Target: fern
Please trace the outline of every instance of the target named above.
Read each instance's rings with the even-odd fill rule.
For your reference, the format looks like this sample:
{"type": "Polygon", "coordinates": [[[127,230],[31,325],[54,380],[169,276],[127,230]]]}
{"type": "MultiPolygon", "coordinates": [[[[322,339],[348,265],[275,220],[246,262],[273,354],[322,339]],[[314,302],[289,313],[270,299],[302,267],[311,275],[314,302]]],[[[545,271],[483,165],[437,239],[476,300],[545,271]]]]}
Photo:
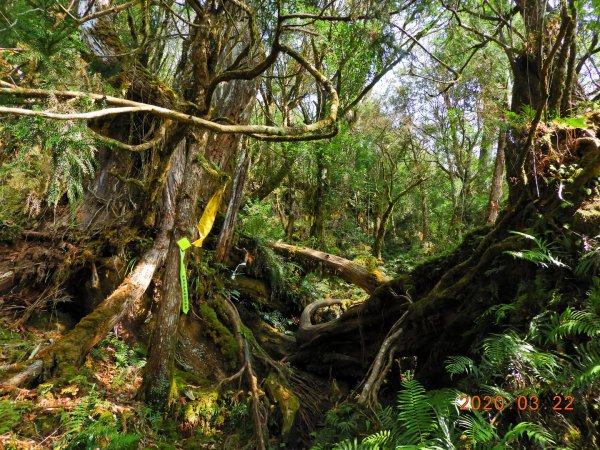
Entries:
{"type": "Polygon", "coordinates": [[[364,439],[362,443],[372,448],[383,448],[387,445],[389,445],[393,442],[392,433],[390,430],[383,430],[369,436],[364,439]]]}
{"type": "Polygon", "coordinates": [[[88,395],[82,398],[70,412],[63,416],[61,420],[64,433],[56,448],[61,449],[70,447],[71,441],[75,439],[78,434],[82,432],[89,421],[89,415],[93,407],[98,403],[99,399],[95,390],[95,384],[93,384],[88,395]]]}
{"type": "Polygon", "coordinates": [[[473,374],[476,376],[480,374],[479,370],[472,359],[464,356],[450,356],[445,362],[447,372],[452,376],[466,373],[467,374],[473,374]]]}
{"type": "Polygon", "coordinates": [[[589,311],[574,311],[568,308],[558,317],[558,322],[551,331],[549,337],[552,341],[556,341],[569,335],[582,334],[591,337],[600,335],[600,316],[589,311]]]}
{"type": "Polygon", "coordinates": [[[489,323],[489,319],[493,319],[496,324],[500,324],[510,313],[516,310],[516,305],[512,304],[499,304],[491,307],[480,316],[477,320],[478,323],[489,323]]]}
{"type": "Polygon", "coordinates": [[[600,279],[594,278],[592,289],[588,292],[588,296],[585,305],[584,309],[579,311],[568,308],[558,316],[554,315],[551,319],[552,327],[548,334],[549,341],[555,342],[566,337],[579,334],[593,338],[600,335],[600,279]]]}
{"type": "Polygon", "coordinates": [[[558,364],[556,358],[553,354],[541,351],[525,340],[519,337],[516,333],[511,331],[505,334],[492,337],[485,340],[483,345],[484,357],[488,365],[498,368],[514,368],[544,380],[548,380],[554,378],[558,364]]]}
{"type": "Polygon", "coordinates": [[[556,250],[554,245],[544,240],[528,234],[515,231],[511,231],[511,233],[521,236],[529,240],[533,241],[535,247],[533,249],[518,251],[506,251],[505,253],[510,255],[518,259],[521,259],[529,261],[539,266],[546,268],[552,265],[558,267],[568,268],[568,266],[552,254],[557,251],[556,250]]]}
{"type": "Polygon", "coordinates": [[[576,354],[574,365],[577,370],[574,387],[585,387],[590,388],[600,380],[600,341],[596,340],[593,340],[589,342],[575,346],[576,354]]]}
{"type": "Polygon", "coordinates": [[[491,444],[500,440],[493,425],[478,411],[472,410],[470,413],[465,415],[458,420],[458,425],[462,427],[464,431],[464,434],[471,443],[476,444],[491,444]]]}
{"type": "Polygon", "coordinates": [[[399,411],[398,414],[398,421],[405,430],[402,435],[401,439],[412,445],[422,444],[428,441],[436,427],[436,419],[434,411],[427,398],[425,388],[416,380],[410,379],[402,382],[403,390],[399,391],[397,403],[399,411]]]}
{"type": "Polygon", "coordinates": [[[22,413],[18,410],[20,409],[15,407],[15,403],[13,401],[5,400],[0,400],[0,435],[9,432],[16,425],[21,421],[21,417],[22,413]]]}
{"type": "Polygon", "coordinates": [[[554,438],[549,431],[540,425],[528,422],[521,422],[513,427],[511,426],[503,438],[503,443],[506,444],[516,442],[521,436],[526,435],[531,441],[544,446],[555,444],[554,438]]]}
{"type": "Polygon", "coordinates": [[[337,443],[333,448],[332,446],[332,450],[365,450],[366,448],[375,450],[375,447],[366,447],[359,443],[357,439],[356,438],[353,440],[348,439],[337,443]]]}
{"type": "Polygon", "coordinates": [[[597,275],[600,271],[600,245],[583,254],[580,258],[576,267],[574,271],[576,275],[583,278],[589,276],[597,275]]]}

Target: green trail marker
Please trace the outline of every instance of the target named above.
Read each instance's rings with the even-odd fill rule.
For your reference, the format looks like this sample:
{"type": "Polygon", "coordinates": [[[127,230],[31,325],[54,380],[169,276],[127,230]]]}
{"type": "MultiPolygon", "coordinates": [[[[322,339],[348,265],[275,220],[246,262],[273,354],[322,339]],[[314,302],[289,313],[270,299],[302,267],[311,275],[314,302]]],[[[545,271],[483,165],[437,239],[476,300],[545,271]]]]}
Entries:
{"type": "Polygon", "coordinates": [[[188,287],[187,282],[185,262],[184,263],[185,256],[185,252],[191,245],[190,241],[186,238],[183,238],[176,242],[180,249],[180,279],[182,298],[182,313],[187,314],[189,310],[188,287]]]}

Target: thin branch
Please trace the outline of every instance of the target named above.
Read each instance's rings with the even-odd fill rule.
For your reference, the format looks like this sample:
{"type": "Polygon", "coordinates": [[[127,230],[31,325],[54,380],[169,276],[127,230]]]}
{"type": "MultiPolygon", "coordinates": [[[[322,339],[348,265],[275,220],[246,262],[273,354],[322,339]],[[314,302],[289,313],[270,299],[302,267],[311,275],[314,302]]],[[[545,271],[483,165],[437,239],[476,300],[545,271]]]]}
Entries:
{"type": "Polygon", "coordinates": [[[139,152],[147,150],[155,147],[164,139],[166,131],[171,121],[165,121],[156,134],[154,138],[149,141],[142,144],[134,145],[126,144],[119,140],[107,137],[98,133],[94,131],[95,136],[101,141],[107,144],[117,147],[117,148],[134,152],[139,152]]]}
{"type": "Polygon", "coordinates": [[[0,107],[0,113],[49,118],[60,120],[87,120],[110,115],[129,113],[146,113],[219,133],[230,134],[238,133],[248,135],[257,135],[287,137],[293,136],[297,138],[305,135],[309,138],[315,134],[332,126],[337,120],[338,97],[329,80],[320,73],[300,56],[290,49],[289,50],[303,61],[309,71],[331,91],[332,100],[328,117],[311,124],[284,127],[260,125],[228,125],[220,124],[210,120],[162,107],[100,94],[94,94],[75,91],[55,91],[40,89],[12,88],[0,88],[0,95],[15,95],[29,97],[47,97],[52,96],[67,98],[87,98],[102,101],[118,107],[83,113],[62,114],[45,111],[37,111],[20,108],[0,107]]]}
{"type": "MultiPolygon", "coordinates": [[[[462,28],[476,35],[485,40],[494,42],[504,49],[507,53],[511,54],[515,52],[515,48],[509,45],[504,41],[499,39],[494,35],[490,35],[468,25],[464,24],[456,10],[445,4],[445,2],[442,2],[443,6],[452,13],[456,20],[458,25],[462,28]]],[[[501,29],[501,25],[496,29],[496,33],[501,29]]]]}
{"type": "MultiPolygon", "coordinates": [[[[502,13],[493,6],[489,0],[484,0],[485,2],[496,15],[499,21],[505,24],[510,31],[514,33],[524,42],[526,41],[525,37],[510,23],[507,20],[502,13]]],[[[509,18],[516,14],[519,8],[513,8],[510,13],[509,18]]]]}
{"type": "Polygon", "coordinates": [[[130,8],[140,2],[140,0],[131,0],[129,2],[99,11],[95,13],[87,15],[77,20],[78,24],[80,25],[88,21],[93,20],[106,15],[113,14],[123,11],[130,8]]]}
{"type": "Polygon", "coordinates": [[[425,46],[421,44],[419,40],[413,36],[401,26],[393,23],[393,26],[403,33],[425,52],[428,55],[437,62],[445,68],[450,72],[456,75],[456,71],[450,66],[446,63],[441,60],[428,50],[425,46]]]}

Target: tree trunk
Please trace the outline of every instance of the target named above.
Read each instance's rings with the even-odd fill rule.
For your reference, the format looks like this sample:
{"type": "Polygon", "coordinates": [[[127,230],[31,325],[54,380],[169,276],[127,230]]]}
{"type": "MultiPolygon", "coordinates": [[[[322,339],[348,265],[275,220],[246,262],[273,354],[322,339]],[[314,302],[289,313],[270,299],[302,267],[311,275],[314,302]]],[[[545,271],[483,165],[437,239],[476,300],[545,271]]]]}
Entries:
{"type": "Polygon", "coordinates": [[[381,218],[379,218],[377,225],[375,229],[375,236],[373,245],[372,250],[372,255],[377,259],[381,260],[382,256],[382,249],[385,236],[387,229],[387,223],[392,211],[393,211],[393,206],[385,211],[381,218]],[[389,209],[390,213],[386,214],[389,209]]]}
{"type": "Polygon", "coordinates": [[[504,150],[506,139],[506,132],[502,130],[499,134],[498,141],[497,150],[491,186],[487,213],[486,216],[486,223],[492,224],[496,221],[500,208],[499,204],[502,194],[504,178],[505,155],[504,150]]]}
{"type": "Polygon", "coordinates": [[[325,201],[327,194],[327,167],[325,163],[325,157],[321,148],[318,148],[316,155],[317,160],[316,181],[316,189],[312,199],[312,211],[313,221],[310,230],[309,236],[315,239],[319,246],[324,246],[325,210],[325,201]]]}
{"type": "Polygon", "coordinates": [[[144,373],[144,382],[140,389],[142,393],[141,397],[151,404],[159,408],[163,408],[168,405],[174,366],[175,351],[177,340],[177,330],[181,300],[181,290],[179,280],[180,256],[177,241],[188,234],[195,221],[196,198],[202,178],[201,170],[195,156],[202,150],[204,142],[191,142],[183,140],[183,145],[185,149],[183,166],[186,175],[176,204],[172,205],[172,214],[176,214],[175,225],[171,235],[165,269],[162,278],[160,302],[149,347],[150,349],[148,361],[144,373]]]}
{"type": "Polygon", "coordinates": [[[246,178],[250,164],[250,157],[246,148],[241,148],[237,163],[231,191],[231,197],[227,209],[223,225],[216,248],[215,258],[217,262],[221,262],[225,260],[229,253],[232,246],[236,219],[242,202],[244,189],[246,178]]]}
{"type": "Polygon", "coordinates": [[[511,127],[508,132],[505,149],[507,178],[509,191],[509,204],[514,205],[523,194],[539,197],[539,184],[534,176],[533,186],[529,186],[527,173],[531,167],[535,172],[535,167],[539,162],[532,150],[533,137],[543,113],[553,113],[548,108],[549,104],[556,108],[561,106],[565,97],[570,99],[573,88],[572,64],[567,64],[567,60],[573,59],[571,53],[576,51],[574,27],[576,23],[576,12],[573,1],[568,6],[562,2],[557,8],[560,9],[560,27],[557,33],[553,24],[544,19],[548,5],[545,0],[516,1],[525,25],[526,35],[531,37],[525,49],[512,55],[510,62],[513,82],[511,105],[511,111],[520,115],[526,113],[533,116],[529,127],[511,127]],[[564,74],[566,65],[569,65],[569,74],[564,74]]]}
{"type": "MultiPolygon", "coordinates": [[[[204,132],[198,140],[188,144],[185,176],[176,208],[177,214],[174,231],[171,239],[158,312],[150,347],[147,366],[144,375],[144,381],[140,391],[143,398],[160,409],[168,405],[169,394],[172,382],[181,297],[181,291],[179,285],[179,274],[180,256],[177,241],[184,237],[189,237],[189,230],[193,229],[198,217],[196,205],[199,196],[210,198],[215,184],[208,178],[206,173],[201,167],[201,160],[198,156],[204,153],[205,159],[223,168],[239,146],[241,135],[227,135],[204,132]]],[[[216,99],[217,105],[215,113],[222,117],[227,117],[237,123],[247,123],[252,109],[257,88],[256,81],[233,81],[220,91],[220,96],[216,99]]]]}
{"type": "Polygon", "coordinates": [[[427,191],[423,183],[420,188],[421,192],[421,220],[422,218],[421,225],[421,236],[420,240],[424,243],[428,241],[429,237],[429,212],[427,195],[427,191]]]}
{"type": "Polygon", "coordinates": [[[391,195],[385,211],[379,219],[376,227],[374,245],[373,243],[372,253],[376,258],[381,259],[381,252],[389,220],[393,212],[394,207],[399,201],[402,198],[417,186],[423,183],[425,179],[421,177],[416,181],[400,192],[397,196],[392,199],[391,195]]]}

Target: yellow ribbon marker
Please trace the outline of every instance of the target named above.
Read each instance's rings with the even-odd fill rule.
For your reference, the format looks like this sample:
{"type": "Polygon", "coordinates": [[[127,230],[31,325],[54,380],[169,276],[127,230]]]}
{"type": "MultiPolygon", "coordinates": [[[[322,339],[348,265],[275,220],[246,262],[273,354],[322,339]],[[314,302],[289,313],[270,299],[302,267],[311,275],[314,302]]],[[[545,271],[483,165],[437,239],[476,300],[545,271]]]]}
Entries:
{"type": "Polygon", "coordinates": [[[182,296],[182,313],[187,314],[189,310],[189,304],[188,289],[185,262],[185,251],[192,246],[198,247],[202,247],[203,241],[210,232],[213,226],[225,188],[225,184],[213,194],[209,201],[197,226],[199,234],[199,239],[191,243],[187,237],[185,237],[176,242],[180,250],[180,280],[182,296]]]}
{"type": "Polygon", "coordinates": [[[213,195],[209,201],[197,226],[200,238],[192,243],[195,247],[202,247],[204,240],[210,232],[213,226],[220,204],[225,189],[225,185],[222,185],[213,195]]]}

